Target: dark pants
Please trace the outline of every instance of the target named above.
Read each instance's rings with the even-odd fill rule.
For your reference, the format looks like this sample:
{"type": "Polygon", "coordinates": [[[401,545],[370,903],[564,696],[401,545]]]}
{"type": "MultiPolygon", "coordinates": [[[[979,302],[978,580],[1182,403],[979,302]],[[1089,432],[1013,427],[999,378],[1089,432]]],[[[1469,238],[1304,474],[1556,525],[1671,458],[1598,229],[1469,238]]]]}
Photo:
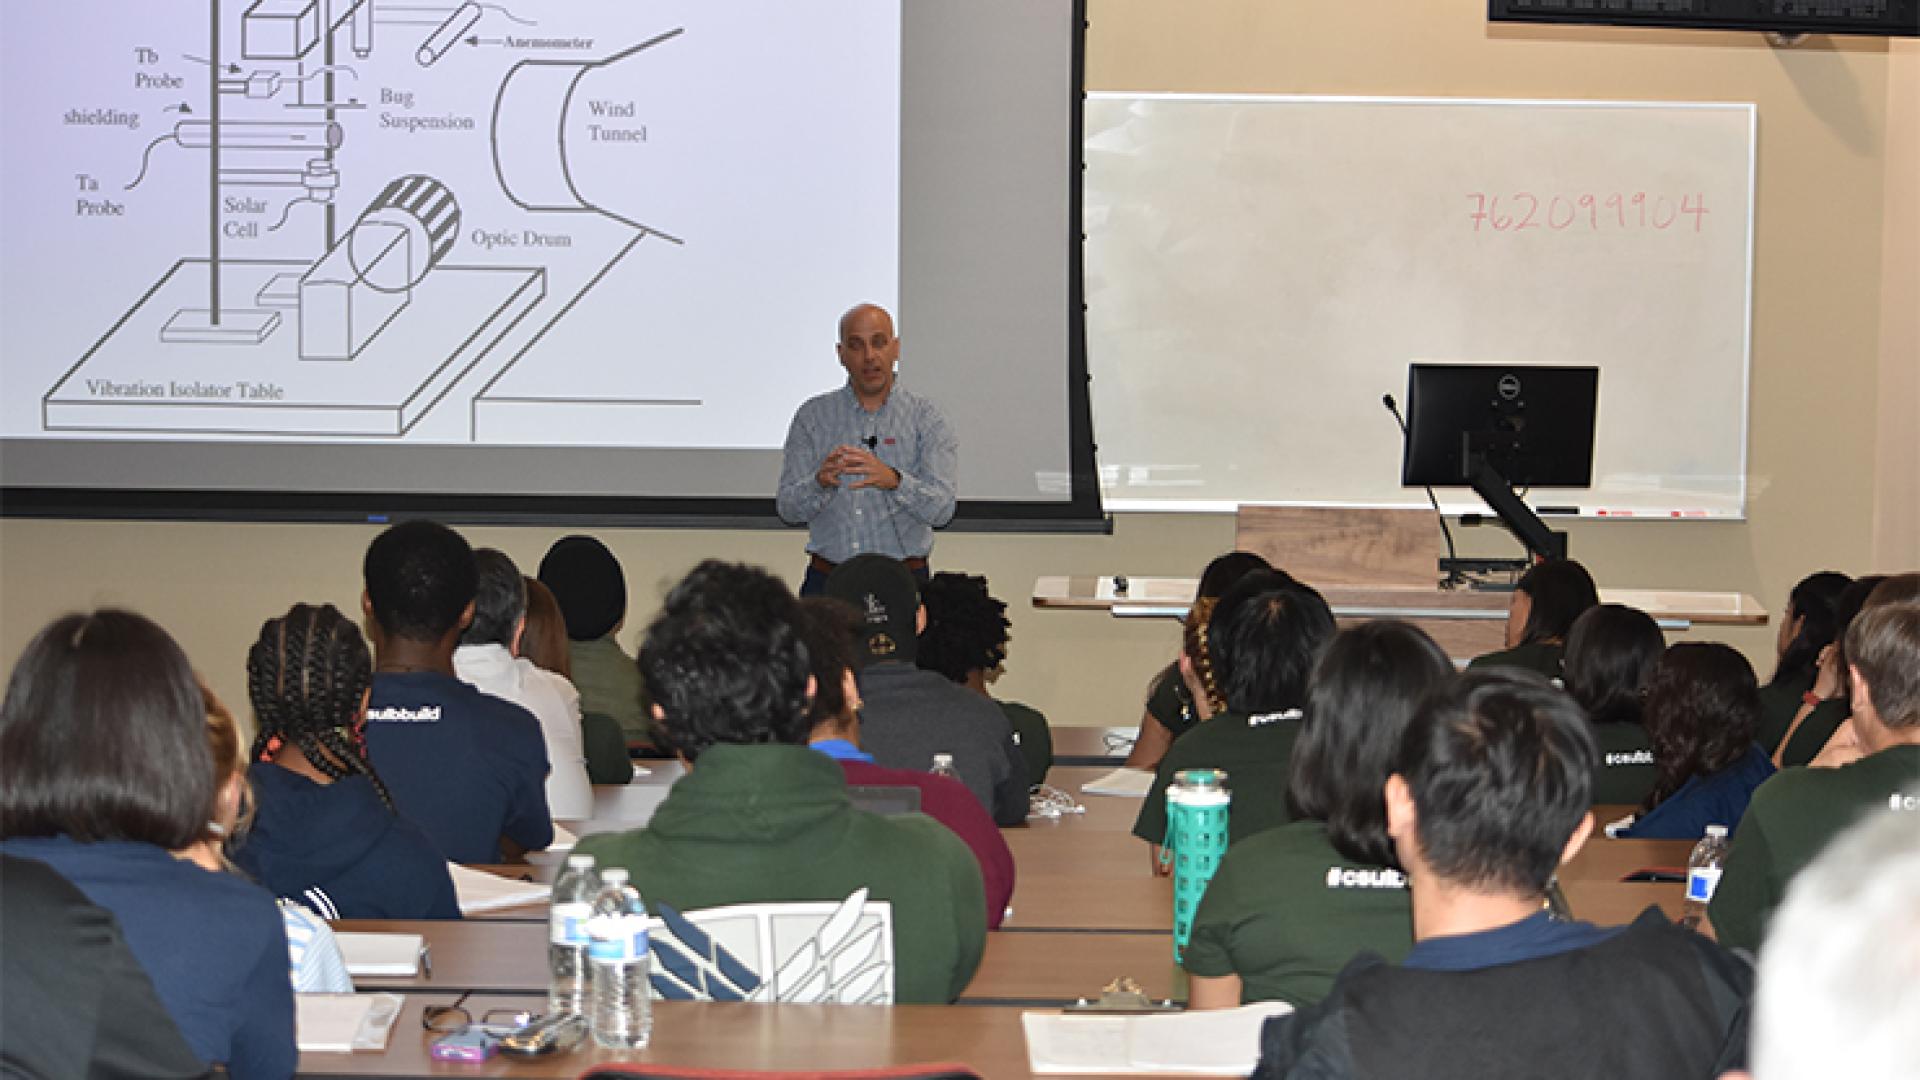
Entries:
{"type": "MultiPolygon", "coordinates": [[[[798,594],[801,597],[824,596],[828,574],[822,572],[814,560],[810,560],[798,594]]],[[[924,564],[917,567],[910,567],[910,571],[918,582],[923,585],[930,581],[931,571],[929,566],[924,564]]]]}

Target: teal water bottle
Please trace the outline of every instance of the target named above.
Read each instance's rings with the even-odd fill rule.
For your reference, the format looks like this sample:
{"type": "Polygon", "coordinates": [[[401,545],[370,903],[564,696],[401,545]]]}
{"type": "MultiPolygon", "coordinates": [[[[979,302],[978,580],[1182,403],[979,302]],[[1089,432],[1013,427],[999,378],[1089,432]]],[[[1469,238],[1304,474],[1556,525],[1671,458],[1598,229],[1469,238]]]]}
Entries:
{"type": "Polygon", "coordinates": [[[1177,964],[1189,940],[1199,903],[1229,844],[1228,826],[1231,797],[1224,769],[1182,769],[1167,788],[1168,818],[1164,858],[1171,858],[1174,894],[1173,915],[1174,958],[1177,964]]]}

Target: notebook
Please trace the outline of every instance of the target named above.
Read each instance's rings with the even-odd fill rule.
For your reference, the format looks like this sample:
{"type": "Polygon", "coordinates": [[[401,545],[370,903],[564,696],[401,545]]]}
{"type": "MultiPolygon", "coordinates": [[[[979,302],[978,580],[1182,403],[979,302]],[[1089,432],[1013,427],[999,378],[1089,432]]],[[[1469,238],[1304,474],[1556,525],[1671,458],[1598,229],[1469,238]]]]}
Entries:
{"type": "Polygon", "coordinates": [[[296,993],[296,1047],[303,1052],[350,1052],[356,1050],[381,1051],[385,1049],[403,1003],[401,995],[390,993],[358,994],[296,993]]]}
{"type": "Polygon", "coordinates": [[[336,932],[335,937],[349,974],[355,976],[411,977],[420,974],[424,940],[421,934],[399,933],[336,932]]]}
{"type": "Polygon", "coordinates": [[[1144,798],[1149,794],[1155,779],[1154,771],[1134,768],[1120,767],[1106,775],[1082,785],[1081,789],[1084,794],[1144,798]]]}
{"type": "Polygon", "coordinates": [[[1265,1002],[1228,1009],[1144,1014],[1056,1013],[1026,1012],[1022,1018],[1032,1072],[1045,1074],[1166,1075],[1247,1076],[1259,1060],[1260,1030],[1267,1018],[1293,1011],[1291,1005],[1281,1002],[1265,1002]]]}
{"type": "Polygon", "coordinates": [[[467,915],[533,904],[544,904],[551,895],[551,885],[512,879],[450,863],[449,867],[462,913],[467,915]]]}

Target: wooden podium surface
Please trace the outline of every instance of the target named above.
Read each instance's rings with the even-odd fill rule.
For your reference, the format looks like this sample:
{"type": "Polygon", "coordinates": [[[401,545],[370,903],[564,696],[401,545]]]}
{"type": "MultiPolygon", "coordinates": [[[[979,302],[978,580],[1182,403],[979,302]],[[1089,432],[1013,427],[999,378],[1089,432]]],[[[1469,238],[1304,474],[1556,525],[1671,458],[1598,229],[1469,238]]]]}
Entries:
{"type": "MultiPolygon", "coordinates": [[[[1386,618],[1409,621],[1427,632],[1451,657],[1466,659],[1502,648],[1510,592],[1438,588],[1440,539],[1433,515],[1425,511],[1336,509],[1244,506],[1237,515],[1236,548],[1257,553],[1320,591],[1342,622],[1386,618]]],[[[1195,595],[1198,579],[1123,575],[1039,576],[1031,598],[1036,608],[1107,611],[1116,616],[1184,617],[1195,595]]],[[[1755,599],[1742,593],[1601,587],[1601,600],[1642,609],[1669,631],[1687,631],[1697,626],[1757,626],[1767,624],[1768,614],[1755,599]]]]}

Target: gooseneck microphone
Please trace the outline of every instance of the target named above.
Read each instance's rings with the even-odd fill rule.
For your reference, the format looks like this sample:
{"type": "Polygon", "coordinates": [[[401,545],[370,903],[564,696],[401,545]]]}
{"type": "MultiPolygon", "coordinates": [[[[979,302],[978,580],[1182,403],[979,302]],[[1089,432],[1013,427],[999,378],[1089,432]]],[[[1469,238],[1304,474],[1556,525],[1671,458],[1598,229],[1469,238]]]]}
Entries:
{"type": "MultiPolygon", "coordinates": [[[[1451,533],[1431,485],[1423,485],[1435,514],[1447,548],[1449,571],[1439,584],[1442,589],[1451,589],[1463,580],[1458,570],[1451,568],[1457,560],[1457,554],[1451,533]]],[[[1391,393],[1382,394],[1382,403],[1395,419],[1403,435],[1403,446],[1410,438],[1410,430],[1391,393]]]]}

